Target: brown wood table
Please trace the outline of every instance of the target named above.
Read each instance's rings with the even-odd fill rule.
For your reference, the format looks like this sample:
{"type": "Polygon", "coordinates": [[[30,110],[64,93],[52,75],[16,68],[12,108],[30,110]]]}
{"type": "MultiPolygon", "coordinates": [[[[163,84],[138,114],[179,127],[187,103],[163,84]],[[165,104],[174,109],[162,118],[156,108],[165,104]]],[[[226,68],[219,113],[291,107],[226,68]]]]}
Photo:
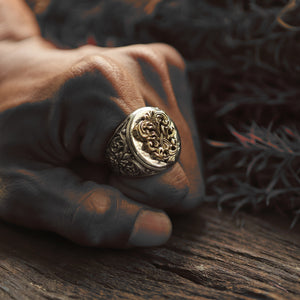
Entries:
{"type": "Polygon", "coordinates": [[[0,299],[146,299],[281,299],[300,299],[300,225],[296,226],[293,230],[289,230],[290,221],[274,213],[255,215],[244,213],[232,216],[230,211],[219,211],[211,206],[204,206],[193,214],[174,218],[174,233],[169,242],[162,247],[143,249],[121,250],[98,249],[81,247],[71,243],[53,234],[28,230],[0,222],[0,299]]]}

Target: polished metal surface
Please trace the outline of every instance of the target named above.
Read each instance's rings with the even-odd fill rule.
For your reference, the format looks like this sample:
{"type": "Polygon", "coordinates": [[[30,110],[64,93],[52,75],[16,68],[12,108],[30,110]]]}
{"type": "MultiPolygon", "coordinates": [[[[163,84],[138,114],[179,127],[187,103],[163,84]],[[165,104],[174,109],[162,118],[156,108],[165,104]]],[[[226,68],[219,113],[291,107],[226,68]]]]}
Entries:
{"type": "Polygon", "coordinates": [[[113,170],[121,175],[130,176],[145,176],[154,175],[167,169],[173,165],[178,159],[181,150],[181,146],[179,134],[174,123],[165,112],[158,108],[154,107],[144,107],[135,111],[126,118],[119,126],[108,144],[106,155],[113,170]]]}

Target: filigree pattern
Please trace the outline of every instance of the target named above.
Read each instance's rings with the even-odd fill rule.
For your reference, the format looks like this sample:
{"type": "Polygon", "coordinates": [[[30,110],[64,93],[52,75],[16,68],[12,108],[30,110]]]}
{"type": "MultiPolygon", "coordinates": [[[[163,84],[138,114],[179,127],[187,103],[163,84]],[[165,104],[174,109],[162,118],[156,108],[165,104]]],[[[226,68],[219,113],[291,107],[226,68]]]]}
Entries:
{"type": "Polygon", "coordinates": [[[157,108],[149,108],[140,108],[126,118],[127,119],[118,127],[109,143],[106,154],[112,170],[119,174],[127,176],[137,176],[139,177],[153,175],[163,171],[175,163],[180,151],[180,142],[178,134],[174,124],[165,113],[157,108]]]}
{"type": "Polygon", "coordinates": [[[155,173],[153,171],[142,166],[137,162],[128,145],[126,138],[126,127],[128,123],[127,121],[113,137],[110,143],[106,154],[109,160],[111,166],[113,170],[117,173],[127,176],[140,176],[151,175],[155,173]]]}
{"type": "Polygon", "coordinates": [[[152,111],[146,113],[136,124],[133,129],[133,135],[135,139],[143,143],[142,150],[149,153],[150,157],[155,160],[164,162],[169,163],[175,162],[180,146],[178,139],[176,130],[172,122],[165,113],[161,112],[153,111],[152,111]]]}

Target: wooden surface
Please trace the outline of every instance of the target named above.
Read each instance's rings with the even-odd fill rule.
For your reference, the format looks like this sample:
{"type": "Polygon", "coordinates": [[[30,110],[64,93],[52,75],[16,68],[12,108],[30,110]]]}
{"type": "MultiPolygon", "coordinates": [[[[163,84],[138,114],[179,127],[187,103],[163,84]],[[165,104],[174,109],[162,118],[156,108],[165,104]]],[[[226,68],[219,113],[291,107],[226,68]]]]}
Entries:
{"type": "Polygon", "coordinates": [[[164,246],[159,248],[127,250],[108,250],[79,247],[53,234],[31,231],[0,222],[0,299],[148,299],[296,299],[300,299],[300,235],[299,224],[292,232],[288,229],[290,222],[274,214],[255,216],[244,213],[234,217],[228,212],[219,213],[215,208],[207,206],[202,208],[193,215],[174,219],[174,232],[170,241],[164,246]]]}

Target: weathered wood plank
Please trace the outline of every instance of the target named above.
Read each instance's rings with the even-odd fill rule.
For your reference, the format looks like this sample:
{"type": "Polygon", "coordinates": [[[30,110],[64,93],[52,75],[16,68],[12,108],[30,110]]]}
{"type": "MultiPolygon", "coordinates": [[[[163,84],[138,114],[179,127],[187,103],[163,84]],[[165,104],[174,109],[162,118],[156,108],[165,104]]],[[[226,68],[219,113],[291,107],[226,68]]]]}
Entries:
{"type": "Polygon", "coordinates": [[[132,299],[141,299],[145,298],[158,299],[164,298],[169,299],[300,299],[300,243],[299,226],[292,231],[288,229],[289,223],[281,216],[253,216],[245,213],[233,218],[230,212],[225,211],[220,213],[214,208],[207,206],[192,215],[174,218],[174,233],[171,239],[164,247],[147,249],[119,250],[109,250],[86,248],[75,245],[55,235],[41,232],[35,232],[6,224],[0,222],[0,299],[101,299],[105,298],[132,299]]]}

